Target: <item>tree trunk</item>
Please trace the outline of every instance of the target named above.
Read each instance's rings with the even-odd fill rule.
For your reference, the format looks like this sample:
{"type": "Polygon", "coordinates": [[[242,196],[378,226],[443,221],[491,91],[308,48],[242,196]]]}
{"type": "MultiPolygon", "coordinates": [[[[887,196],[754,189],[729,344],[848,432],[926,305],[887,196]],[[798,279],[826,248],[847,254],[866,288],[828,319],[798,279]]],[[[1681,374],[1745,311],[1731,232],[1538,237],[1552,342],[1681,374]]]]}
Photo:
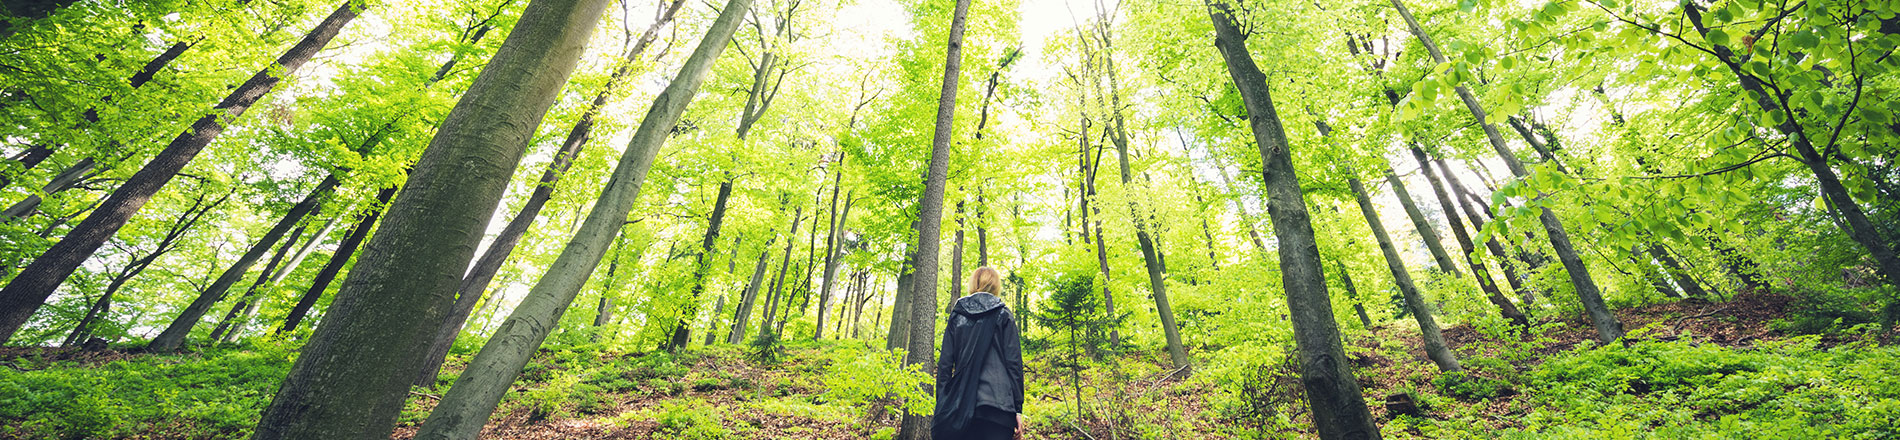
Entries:
{"type": "MultiPolygon", "coordinates": [[[[1590,317],[1600,343],[1607,344],[1621,338],[1623,334],[1622,325],[1604,302],[1600,292],[1586,266],[1575,250],[1563,225],[1552,210],[1542,207],[1539,219],[1545,229],[1554,250],[1570,277],[1574,288],[1590,317]]],[[[1482,105],[1467,87],[1460,85],[1455,87],[1455,91],[1481,127],[1494,150],[1518,178],[1525,178],[1530,174],[1505,142],[1495,125],[1488,122],[1482,105]]],[[[1410,30],[1420,41],[1437,63],[1448,62],[1435,43],[1400,0],[1390,0],[1392,4],[1406,22],[1410,30]]]]}
{"type": "Polygon", "coordinates": [[[689,291],[690,301],[681,314],[672,332],[671,339],[662,345],[661,349],[667,351],[675,351],[685,348],[690,342],[690,323],[697,315],[699,297],[704,290],[706,279],[712,263],[713,255],[727,209],[734,182],[729,179],[720,184],[713,210],[709,216],[708,226],[703,236],[700,248],[695,258],[693,280],[693,284],[689,291]]]}
{"type": "Polygon", "coordinates": [[[444,315],[527,144],[574,68],[608,2],[604,0],[536,0],[527,5],[509,36],[442,122],[381,224],[329,309],[260,420],[253,440],[292,438],[381,438],[390,436],[426,347],[444,315]]]}
{"type": "Polygon", "coordinates": [[[110,312],[112,299],[125,283],[135,277],[163,255],[177,248],[185,234],[206,214],[227,200],[235,192],[229,192],[208,204],[201,193],[188,208],[173,222],[152,252],[131,261],[110,281],[107,288],[89,310],[62,345],[68,347],[83,343],[94,335],[93,326],[98,320],[103,319],[110,312]]]}
{"type": "MultiPolygon", "coordinates": [[[[129,89],[137,89],[151,80],[158,72],[196,43],[179,41],[170,46],[166,50],[144,65],[141,69],[128,79],[129,89]]],[[[8,159],[20,163],[22,172],[33,169],[55,152],[51,146],[33,145],[16,156],[8,159]]],[[[65,170],[60,174],[85,174],[93,166],[93,158],[87,157],[65,170]]],[[[89,124],[99,121],[96,109],[89,108],[81,114],[84,121],[79,124],[89,124]]],[[[49,196],[53,193],[71,187],[67,186],[52,189],[54,185],[49,184],[43,192],[49,196]]],[[[0,189],[8,186],[14,181],[8,176],[0,176],[0,189]]],[[[27,207],[28,211],[39,202],[37,195],[28,197],[34,206],[27,207]]],[[[7,26],[0,22],[0,30],[7,26]]],[[[5,214],[0,216],[0,221],[6,218],[5,214]]],[[[110,96],[102,100],[110,101],[110,96]]],[[[7,212],[12,213],[11,207],[7,212]]]]}
{"type": "Polygon", "coordinates": [[[288,334],[296,329],[346,264],[351,260],[374,226],[383,209],[395,195],[399,187],[392,186],[379,191],[376,204],[367,208],[337,246],[328,262],[315,276],[311,285],[287,314],[285,322],[275,333],[279,335],[288,334]]]}
{"type": "Polygon", "coordinates": [[[284,77],[292,74],[326,45],[349,21],[357,16],[363,6],[352,1],[344,3],[270,66],[258,72],[213,108],[212,112],[198,120],[116,190],[90,215],[64,237],[31,263],[0,292],[0,345],[4,345],[72,272],[132,218],[138,211],[206,146],[223,131],[225,122],[239,117],[254,103],[273,89],[284,77]]]}
{"type": "Polygon", "coordinates": [[[1215,41],[1250,117],[1248,121],[1262,159],[1264,180],[1268,196],[1267,204],[1278,246],[1282,278],[1299,358],[1300,376],[1319,436],[1324,439],[1376,439],[1380,436],[1345,355],[1320,266],[1317,245],[1292,162],[1290,148],[1272,103],[1265,76],[1255,64],[1227,3],[1210,3],[1209,13],[1215,29],[1215,41]]]}
{"type": "MultiPolygon", "coordinates": [[[[1436,163],[1441,170],[1461,209],[1471,221],[1473,230],[1483,230],[1487,218],[1474,205],[1482,202],[1474,202],[1479,199],[1474,195],[1469,193],[1453,171],[1446,164],[1444,160],[1438,159],[1436,163]]],[[[1494,236],[1486,240],[1485,247],[1496,258],[1512,290],[1519,293],[1525,306],[1529,307],[1535,305],[1535,296],[1533,291],[1522,284],[1520,276],[1515,270],[1509,254],[1494,236]]],[[[1507,230],[1503,235],[1509,235],[1507,230]]]]}
{"type": "Polygon", "coordinates": [[[216,344],[225,340],[225,336],[233,327],[233,323],[244,318],[240,317],[260,299],[261,291],[278,269],[289,249],[295,245],[306,229],[306,226],[297,226],[271,256],[266,265],[253,283],[220,321],[211,334],[207,339],[207,344],[216,344]]]}
{"type": "MultiPolygon", "coordinates": [[[[1172,365],[1185,370],[1192,362],[1185,352],[1167,293],[1166,280],[1167,276],[1162,253],[1149,231],[1152,218],[1145,214],[1132,196],[1137,191],[1133,184],[1127,136],[1121,115],[1117,111],[1111,120],[1113,135],[1108,137],[1117,149],[1120,176],[1124,191],[1130,195],[1128,205],[1132,221],[1136,230],[1137,241],[1143,256],[1153,299],[1159,315],[1172,365]]],[[[1118,94],[1110,93],[1114,97],[1115,107],[1119,108],[1118,94]]],[[[1110,73],[1111,82],[1115,77],[1110,73]]]]}
{"type": "Polygon", "coordinates": [[[738,344],[742,342],[746,332],[749,319],[762,284],[768,267],[771,245],[776,243],[776,234],[762,247],[755,264],[755,268],[741,296],[739,304],[735,306],[732,322],[726,341],[730,344],[738,344]]]}
{"type": "Polygon", "coordinates": [[[1378,216],[1369,194],[1364,186],[1356,177],[1348,181],[1354,193],[1359,207],[1381,249],[1384,258],[1408,310],[1421,329],[1421,341],[1428,358],[1443,372],[1462,371],[1461,366],[1457,358],[1444,343],[1441,328],[1433,316],[1428,303],[1418,291],[1401,256],[1378,216]]]}
{"type": "Polygon", "coordinates": [[[148,343],[145,350],[153,352],[167,352],[179,350],[183,347],[192,330],[215,305],[224,299],[229,288],[243,279],[253,265],[306,216],[316,209],[323,199],[333,192],[340,181],[335,174],[330,174],[299,202],[294,206],[215,281],[197,296],[166,329],[148,343]]]}
{"type": "Polygon", "coordinates": [[[1689,274],[1675,258],[1660,244],[1652,244],[1646,247],[1647,253],[1663,265],[1667,273],[1690,297],[1707,299],[1712,298],[1706,290],[1693,278],[1689,274]]]}
{"type": "MultiPolygon", "coordinates": [[[[924,190],[918,202],[917,232],[918,246],[911,266],[915,269],[910,296],[910,334],[905,366],[915,366],[933,377],[936,372],[932,361],[935,354],[937,304],[934,296],[939,290],[937,283],[942,211],[950,151],[966,15],[970,6],[970,0],[956,0],[948,32],[944,73],[934,123],[930,157],[924,181],[924,190]]],[[[905,440],[925,440],[930,438],[929,416],[905,413],[902,418],[897,438],[905,440]]],[[[933,387],[925,386],[926,394],[932,394],[933,387]]]]}
{"type": "Polygon", "coordinates": [[[0,212],[0,223],[4,223],[27,217],[33,213],[43,201],[42,194],[48,197],[54,194],[74,187],[87,178],[96,175],[96,164],[92,158],[85,158],[75,163],[51,178],[47,184],[43,186],[39,194],[31,194],[0,212]]]}
{"type": "MultiPolygon", "coordinates": [[[[837,168],[833,173],[835,181],[832,188],[832,197],[828,211],[826,251],[818,301],[817,321],[814,330],[813,340],[821,340],[827,315],[827,307],[838,266],[837,262],[839,241],[843,238],[839,231],[843,221],[839,211],[840,190],[842,189],[843,157],[841,153],[837,168]]],[[[846,205],[847,211],[849,206],[848,201],[846,205]]]]}
{"type": "MultiPolygon", "coordinates": [[[[693,96],[751,4],[750,0],[729,0],[675,77],[656,98],[627,145],[606,186],[574,236],[550,267],[473,359],[418,432],[416,440],[429,440],[476,437],[531,355],[547,337],[598,264],[634,204],[657,153],[693,96]]],[[[536,0],[536,5],[551,0],[536,0]]]]}
{"type": "Polygon", "coordinates": [[[791,256],[795,245],[795,238],[802,220],[802,207],[796,207],[794,213],[794,218],[790,230],[787,234],[787,242],[782,259],[767,297],[766,308],[762,317],[759,331],[761,335],[768,332],[782,310],[779,304],[783,297],[783,290],[786,275],[789,269],[791,256]]]}
{"type": "Polygon", "coordinates": [[[1477,251],[1473,241],[1466,231],[1454,202],[1432,166],[1431,160],[1422,149],[1414,145],[1411,150],[1434,193],[1446,218],[1456,240],[1481,289],[1486,295],[1490,302],[1497,306],[1502,317],[1522,327],[1527,327],[1531,324],[1528,319],[1498,288],[1487,267],[1477,255],[1477,251]]]}
{"type": "MultiPolygon", "coordinates": [[[[914,284],[913,267],[909,264],[916,260],[915,249],[911,248],[907,251],[899,270],[896,281],[896,289],[893,293],[893,303],[890,315],[893,319],[890,323],[886,338],[886,350],[908,349],[907,341],[911,333],[909,327],[912,314],[910,309],[911,297],[914,284]]],[[[916,230],[916,224],[914,220],[911,229],[916,230]]]]}
{"type": "Polygon", "coordinates": [[[1335,264],[1340,275],[1343,287],[1346,289],[1349,299],[1353,300],[1353,305],[1356,315],[1361,322],[1363,327],[1369,329],[1372,327],[1372,323],[1364,307],[1348,271],[1342,262],[1336,260],[1335,264]]]}
{"type": "Polygon", "coordinates": [[[1411,220],[1417,232],[1424,241],[1440,271],[1461,278],[1462,274],[1442,245],[1441,238],[1417,204],[1402,180],[1391,168],[1386,168],[1386,178],[1393,188],[1394,193],[1411,220]]]}

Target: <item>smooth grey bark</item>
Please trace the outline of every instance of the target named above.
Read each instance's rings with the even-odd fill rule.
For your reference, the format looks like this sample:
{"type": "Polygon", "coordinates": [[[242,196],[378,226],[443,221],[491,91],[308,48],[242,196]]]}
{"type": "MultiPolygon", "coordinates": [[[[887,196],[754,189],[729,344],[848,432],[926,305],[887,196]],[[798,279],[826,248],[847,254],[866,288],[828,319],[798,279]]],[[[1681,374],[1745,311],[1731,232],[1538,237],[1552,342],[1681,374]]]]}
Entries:
{"type": "Polygon", "coordinates": [[[261,70],[237,88],[207,114],[195,122],[102,202],[98,208],[25,268],[0,291],[0,345],[4,345],[66,278],[133,217],[141,208],[200,152],[224,130],[226,123],[239,117],[251,106],[320,51],[365,6],[348,0],[334,11],[268,67],[261,70]]]}
{"type": "Polygon", "coordinates": [[[1442,330],[1436,321],[1427,302],[1418,291],[1401,256],[1378,216],[1368,191],[1358,178],[1352,178],[1348,182],[1353,191],[1362,215],[1372,231],[1394,280],[1405,302],[1405,306],[1421,330],[1421,341],[1427,356],[1441,371],[1449,372],[1462,370],[1456,355],[1449,350],[1442,337],[1442,330]]]}
{"type": "Polygon", "coordinates": [[[525,148],[573,70],[608,2],[604,0],[535,0],[527,6],[509,36],[445,118],[351,272],[259,422],[253,439],[316,438],[386,438],[390,435],[424,351],[446,310],[525,148]]]}
{"type": "Polygon", "coordinates": [[[152,352],[167,352],[182,349],[192,330],[214,306],[225,298],[229,289],[244,278],[252,266],[267,253],[293,228],[297,228],[302,219],[314,211],[323,200],[331,194],[340,181],[335,174],[331,174],[310,191],[303,199],[286,212],[284,216],[216,279],[213,283],[208,286],[159,334],[148,343],[145,349],[152,352]]]}
{"type": "Polygon", "coordinates": [[[1433,167],[1431,160],[1422,149],[1414,145],[1411,150],[1434,193],[1448,221],[1448,225],[1460,247],[1467,264],[1488,300],[1498,308],[1502,317],[1521,327],[1529,327],[1530,321],[1498,288],[1487,267],[1478,255],[1473,241],[1465,228],[1457,207],[1433,167]]]}
{"type": "MultiPolygon", "coordinates": [[[[1621,338],[1624,333],[1621,323],[1604,302],[1599,289],[1571,242],[1568,234],[1554,212],[1548,208],[1541,208],[1540,219],[1558,258],[1568,274],[1577,293],[1589,316],[1600,343],[1607,344],[1621,338]]],[[[1489,143],[1515,176],[1525,179],[1530,173],[1506,143],[1496,126],[1488,122],[1485,110],[1474,94],[1465,86],[1457,85],[1455,91],[1484,132],[1489,143]]],[[[1406,23],[1411,33],[1421,42],[1435,62],[1444,63],[1449,62],[1432,39],[1400,0],[1389,0],[1406,23]]]]}
{"type": "Polygon", "coordinates": [[[628,144],[605,187],[571,241],[473,359],[418,432],[416,440],[475,438],[531,355],[547,337],[594,270],[639,196],[640,189],[661,146],[701,85],[714,60],[727,45],[740,20],[752,4],[750,0],[729,0],[675,77],[655,99],[628,144]]]}
{"type": "Polygon", "coordinates": [[[287,314],[284,324],[275,333],[279,335],[288,334],[297,328],[343,268],[354,256],[378,220],[383,209],[396,194],[398,187],[392,186],[380,190],[375,204],[358,215],[358,220],[346,233],[323,268],[315,275],[312,283],[298,301],[287,314]]]}
{"type": "Polygon", "coordinates": [[[48,181],[41,189],[38,194],[31,194],[0,211],[0,223],[8,222],[26,217],[35,211],[43,201],[42,194],[49,197],[54,194],[76,186],[87,178],[96,175],[96,162],[91,158],[84,158],[63,170],[48,181]]]}
{"type": "MultiPolygon", "coordinates": [[[[910,296],[910,334],[905,366],[915,366],[933,377],[936,339],[936,297],[944,197],[950,152],[966,18],[971,0],[957,0],[953,10],[947,38],[944,72],[934,122],[930,156],[924,179],[924,190],[918,202],[917,232],[918,246],[911,266],[915,269],[910,296]]],[[[897,438],[905,440],[925,440],[930,438],[929,416],[915,415],[906,412],[901,420],[897,438]]],[[[927,387],[925,393],[930,395],[934,387],[927,387]]]]}
{"type": "Polygon", "coordinates": [[[1422,211],[1400,177],[1391,168],[1387,168],[1385,172],[1386,179],[1392,187],[1396,197],[1412,222],[1416,231],[1424,241],[1440,271],[1458,277],[1462,277],[1462,273],[1457,267],[1443,246],[1441,238],[1422,211]]]}
{"type": "Polygon", "coordinates": [[[685,0],[674,0],[656,15],[656,19],[621,57],[621,62],[569,131],[560,149],[556,152],[524,205],[501,231],[464,277],[456,290],[454,306],[442,322],[416,377],[416,386],[432,386],[437,380],[441,366],[454,342],[466,325],[471,314],[500,270],[552,196],[559,182],[592,137],[596,119],[619,85],[634,73],[634,67],[643,52],[658,36],[661,29],[674,19],[685,0]]]}
{"type": "Polygon", "coordinates": [[[1291,149],[1269,94],[1266,75],[1255,64],[1229,5],[1215,0],[1207,6],[1215,32],[1215,43],[1247,110],[1248,122],[1262,160],[1262,172],[1268,197],[1267,205],[1278,247],[1281,272],[1299,360],[1300,378],[1318,435],[1324,439],[1376,439],[1380,436],[1344,351],[1321,269],[1321,259],[1291,157],[1291,149]]]}
{"type": "Polygon", "coordinates": [[[1662,244],[1651,244],[1645,247],[1648,254],[1664,265],[1665,271],[1683,290],[1688,296],[1698,298],[1713,298],[1682,266],[1662,244]]]}

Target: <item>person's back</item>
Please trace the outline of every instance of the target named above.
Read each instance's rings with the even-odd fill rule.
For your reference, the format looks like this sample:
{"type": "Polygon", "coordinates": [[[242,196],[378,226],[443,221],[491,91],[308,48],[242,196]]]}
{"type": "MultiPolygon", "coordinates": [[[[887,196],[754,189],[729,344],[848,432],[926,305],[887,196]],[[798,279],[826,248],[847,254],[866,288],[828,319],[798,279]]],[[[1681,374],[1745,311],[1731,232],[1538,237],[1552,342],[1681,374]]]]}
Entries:
{"type": "Polygon", "coordinates": [[[994,292],[1000,290],[1000,277],[994,269],[983,267],[972,273],[969,295],[959,299],[953,306],[947,323],[937,371],[937,406],[932,429],[934,437],[940,439],[1008,439],[1016,436],[1023,399],[1023,364],[1021,359],[1020,334],[1012,313],[994,292]]]}

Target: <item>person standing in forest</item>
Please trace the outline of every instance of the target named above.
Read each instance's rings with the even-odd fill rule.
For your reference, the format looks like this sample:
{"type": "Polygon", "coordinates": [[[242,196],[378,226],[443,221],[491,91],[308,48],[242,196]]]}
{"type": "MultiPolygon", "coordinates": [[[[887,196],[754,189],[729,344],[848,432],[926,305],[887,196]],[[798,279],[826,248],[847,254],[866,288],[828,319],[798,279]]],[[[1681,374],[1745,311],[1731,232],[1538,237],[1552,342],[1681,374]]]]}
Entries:
{"type": "Polygon", "coordinates": [[[933,437],[940,439],[1008,439],[1021,437],[1021,412],[1024,396],[1024,380],[1020,332],[1012,312],[998,296],[1001,278],[995,268],[981,267],[972,272],[969,282],[969,294],[957,300],[947,323],[936,373],[937,401],[932,430],[933,437]]]}

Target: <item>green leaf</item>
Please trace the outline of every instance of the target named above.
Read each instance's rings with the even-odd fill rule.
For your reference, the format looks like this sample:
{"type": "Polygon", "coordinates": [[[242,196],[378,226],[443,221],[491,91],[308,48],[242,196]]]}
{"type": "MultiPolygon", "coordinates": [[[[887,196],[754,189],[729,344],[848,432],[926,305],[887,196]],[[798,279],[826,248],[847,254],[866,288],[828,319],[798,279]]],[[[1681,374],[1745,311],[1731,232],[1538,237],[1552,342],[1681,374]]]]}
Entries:
{"type": "Polygon", "coordinates": [[[1718,45],[1725,46],[1729,45],[1730,41],[1729,35],[1724,31],[1720,29],[1710,29],[1704,38],[1711,43],[1718,45]]]}

